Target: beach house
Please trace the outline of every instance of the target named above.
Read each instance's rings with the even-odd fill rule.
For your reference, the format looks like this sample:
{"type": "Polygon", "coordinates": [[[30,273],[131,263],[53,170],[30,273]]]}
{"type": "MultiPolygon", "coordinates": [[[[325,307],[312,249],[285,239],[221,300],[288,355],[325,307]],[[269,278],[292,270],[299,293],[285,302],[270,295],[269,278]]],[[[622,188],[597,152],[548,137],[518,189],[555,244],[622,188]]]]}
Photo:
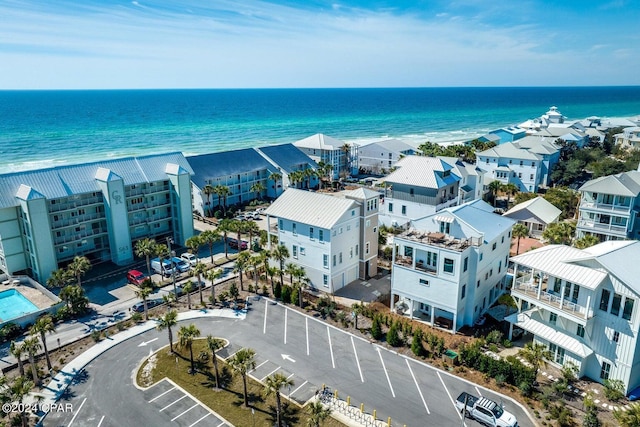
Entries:
{"type": "Polygon", "coordinates": [[[343,141],[337,139],[323,134],[316,134],[292,143],[301,150],[317,163],[323,162],[324,164],[331,165],[332,169],[331,176],[335,180],[354,174],[358,173],[357,154],[357,145],[353,144],[348,144],[343,141]]]}
{"type": "Polygon", "coordinates": [[[76,256],[85,256],[93,263],[110,261],[117,265],[127,265],[133,261],[135,244],[139,239],[152,238],[161,241],[170,236],[179,245],[194,234],[191,191],[191,177],[193,170],[183,155],[177,152],[167,154],[133,157],[0,175],[0,269],[7,274],[26,274],[41,282],[45,282],[53,271],[67,264],[76,256]]]}
{"type": "Polygon", "coordinates": [[[623,148],[636,149],[640,149],[640,127],[634,126],[623,129],[623,132],[615,135],[615,144],[623,148]]]}
{"type": "Polygon", "coordinates": [[[363,145],[359,145],[357,149],[357,156],[359,171],[363,173],[368,173],[376,175],[384,175],[393,168],[402,157],[415,154],[417,150],[413,147],[406,143],[397,139],[388,139],[380,141],[374,141],[363,145]]]}
{"type": "Polygon", "coordinates": [[[626,392],[640,386],[640,365],[636,362],[640,356],[638,338],[640,330],[640,317],[636,302],[640,296],[640,287],[637,279],[640,275],[640,264],[632,261],[640,259],[640,241],[607,241],[583,250],[561,245],[550,245],[512,257],[514,276],[511,293],[517,303],[518,312],[507,317],[507,321],[533,335],[534,342],[544,345],[551,353],[550,362],[558,367],[572,363],[578,370],[578,377],[586,376],[596,381],[619,379],[624,383],[626,392]]]}
{"type": "Polygon", "coordinates": [[[379,193],[364,188],[336,193],[317,193],[290,188],[266,209],[270,247],[272,234],[277,236],[277,241],[288,249],[289,257],[286,262],[303,267],[312,287],[327,293],[332,293],[357,279],[364,279],[377,274],[378,234],[378,207],[379,193]]]}
{"type": "Polygon", "coordinates": [[[521,203],[514,206],[502,215],[512,219],[524,225],[528,228],[531,237],[541,238],[544,231],[549,224],[557,222],[562,211],[550,203],[542,197],[539,196],[521,203]]]}
{"type": "Polygon", "coordinates": [[[493,213],[493,207],[480,199],[459,206],[447,208],[439,212],[411,222],[408,230],[394,237],[391,290],[391,308],[396,312],[455,332],[465,325],[471,325],[504,291],[512,228],[516,221],[493,213]]]}

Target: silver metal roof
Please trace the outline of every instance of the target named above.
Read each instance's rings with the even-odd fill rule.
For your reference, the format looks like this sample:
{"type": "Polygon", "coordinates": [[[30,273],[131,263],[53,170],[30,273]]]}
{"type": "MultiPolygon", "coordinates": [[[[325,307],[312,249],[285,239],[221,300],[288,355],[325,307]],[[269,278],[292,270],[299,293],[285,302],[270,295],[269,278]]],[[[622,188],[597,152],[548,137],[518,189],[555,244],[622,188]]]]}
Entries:
{"type": "Polygon", "coordinates": [[[436,189],[460,180],[460,177],[452,173],[447,178],[442,178],[436,172],[452,171],[452,166],[442,159],[431,157],[410,155],[400,159],[396,164],[397,169],[386,177],[384,181],[390,183],[396,183],[436,189]]]}
{"type": "Polygon", "coordinates": [[[640,193],[640,172],[636,171],[631,171],[618,174],[601,177],[589,181],[580,187],[579,191],[586,191],[607,194],[635,197],[640,193]]]}
{"type": "Polygon", "coordinates": [[[518,220],[522,220],[524,215],[528,215],[533,216],[546,224],[550,224],[558,219],[562,211],[550,203],[542,197],[540,196],[516,205],[503,214],[506,216],[518,220]]]}
{"type": "Polygon", "coordinates": [[[303,139],[297,141],[292,144],[298,147],[312,149],[327,150],[331,151],[340,149],[344,146],[345,142],[329,136],[319,133],[303,139]]]}

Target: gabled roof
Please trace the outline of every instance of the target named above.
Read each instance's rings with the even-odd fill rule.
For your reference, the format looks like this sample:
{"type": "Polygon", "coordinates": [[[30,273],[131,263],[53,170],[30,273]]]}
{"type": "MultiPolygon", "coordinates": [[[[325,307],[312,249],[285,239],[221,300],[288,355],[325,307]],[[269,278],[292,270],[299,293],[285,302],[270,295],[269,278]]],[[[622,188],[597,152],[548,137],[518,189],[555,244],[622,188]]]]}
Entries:
{"type": "Polygon", "coordinates": [[[374,141],[360,146],[369,148],[373,146],[378,146],[387,151],[400,153],[408,151],[417,152],[416,148],[408,144],[403,141],[396,139],[388,139],[380,141],[374,141]]]}
{"type": "Polygon", "coordinates": [[[313,168],[317,167],[316,163],[308,156],[297,147],[292,144],[286,143],[288,144],[273,145],[255,148],[258,152],[263,154],[269,160],[288,174],[295,170],[299,170],[301,165],[308,165],[313,168]]]}
{"type": "Polygon", "coordinates": [[[323,134],[319,133],[297,141],[292,144],[297,147],[302,148],[306,148],[332,151],[333,150],[340,150],[344,146],[345,142],[323,134]]]}
{"type": "Polygon", "coordinates": [[[506,216],[518,220],[523,220],[526,215],[535,217],[542,223],[549,224],[557,220],[562,212],[562,211],[547,201],[542,197],[540,196],[516,205],[503,214],[506,216]]]}
{"type": "Polygon", "coordinates": [[[351,209],[355,208],[360,205],[355,200],[340,197],[336,197],[325,194],[289,188],[264,211],[267,215],[285,219],[326,229],[330,229],[351,209]]]}
{"type": "Polygon", "coordinates": [[[406,156],[396,163],[396,170],[383,179],[385,182],[403,184],[436,189],[453,183],[460,180],[460,177],[451,172],[448,177],[442,177],[442,173],[446,171],[452,172],[453,167],[443,160],[434,157],[418,156],[406,156]]]}
{"type": "Polygon", "coordinates": [[[607,194],[635,197],[640,193],[640,172],[636,171],[631,171],[613,175],[605,176],[588,181],[580,187],[579,191],[586,191],[607,194]]]}
{"type": "Polygon", "coordinates": [[[640,241],[633,240],[631,241],[606,241],[583,250],[586,256],[585,258],[576,260],[576,262],[589,259],[597,261],[600,265],[637,294],[640,295],[640,284],[638,280],[640,276],[640,263],[636,261],[640,259],[640,241]]]}
{"type": "Polygon", "coordinates": [[[478,175],[484,172],[474,164],[465,162],[459,158],[455,157],[437,156],[437,158],[441,159],[450,165],[456,173],[457,175],[462,176],[466,174],[466,176],[474,175],[478,175]]]}
{"type": "Polygon", "coordinates": [[[343,192],[344,197],[348,197],[355,198],[360,200],[364,200],[377,197],[381,197],[379,192],[362,187],[360,188],[343,192]]]}
{"type": "Polygon", "coordinates": [[[510,258],[514,263],[542,271],[551,275],[594,290],[606,277],[608,273],[573,263],[574,261],[585,257],[586,252],[579,249],[563,245],[548,245],[510,258]]]}
{"type": "Polygon", "coordinates": [[[521,148],[517,142],[508,142],[478,153],[477,156],[503,158],[507,158],[538,161],[542,159],[541,156],[531,152],[527,149],[521,148]]]}
{"type": "Polygon", "coordinates": [[[68,165],[30,171],[5,174],[0,175],[0,209],[17,205],[16,195],[21,185],[27,186],[48,199],[64,197],[71,195],[102,191],[97,182],[98,172],[102,167],[107,175],[114,174],[123,179],[125,185],[139,184],[167,180],[166,168],[168,164],[175,164],[192,175],[193,170],[181,152],[163,154],[135,157],[131,157],[74,165],[68,165]]]}
{"type": "Polygon", "coordinates": [[[277,169],[257,152],[257,151],[251,148],[236,150],[219,152],[187,157],[189,164],[193,167],[194,175],[191,180],[198,188],[202,189],[207,185],[206,181],[214,178],[241,173],[265,169],[275,173],[277,169]]]}
{"type": "Polygon", "coordinates": [[[516,143],[518,147],[522,149],[526,149],[533,153],[540,154],[552,154],[558,152],[561,148],[555,144],[554,140],[550,138],[530,135],[517,141],[516,143]]]}

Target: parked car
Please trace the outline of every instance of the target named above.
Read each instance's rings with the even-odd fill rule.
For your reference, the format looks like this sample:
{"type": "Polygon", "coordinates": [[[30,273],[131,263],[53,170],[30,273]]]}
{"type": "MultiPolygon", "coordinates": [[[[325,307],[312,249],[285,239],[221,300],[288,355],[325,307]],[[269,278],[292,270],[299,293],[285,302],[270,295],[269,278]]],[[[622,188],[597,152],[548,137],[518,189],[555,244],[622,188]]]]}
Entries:
{"type": "Polygon", "coordinates": [[[191,266],[189,263],[182,259],[177,257],[172,257],[172,262],[176,269],[181,273],[182,273],[186,272],[190,270],[191,266]]]}
{"type": "Polygon", "coordinates": [[[262,207],[261,206],[260,208],[256,209],[255,213],[256,212],[259,214],[263,214],[265,212],[266,208],[262,207]]]}
{"type": "Polygon", "coordinates": [[[159,258],[154,258],[151,262],[151,267],[155,273],[164,275],[165,277],[169,277],[176,271],[169,260],[163,259],[162,267],[159,258]]]}
{"type": "MultiPolygon", "coordinates": [[[[150,309],[157,306],[162,304],[163,303],[162,299],[151,299],[147,300],[147,309],[150,309]]],[[[138,312],[139,313],[144,312],[144,303],[141,301],[132,306],[131,310],[134,312],[138,312]]]]}
{"type": "Polygon", "coordinates": [[[504,410],[501,405],[485,397],[478,397],[465,392],[462,392],[458,397],[455,403],[458,410],[465,416],[476,420],[482,424],[494,427],[517,427],[518,423],[514,415],[504,410]]]}
{"type": "Polygon", "coordinates": [[[188,263],[192,266],[195,266],[198,261],[198,259],[194,254],[186,252],[187,253],[183,253],[180,258],[184,261],[188,263]]]}
{"type": "MultiPolygon", "coordinates": [[[[238,249],[238,240],[234,238],[228,237],[227,240],[228,245],[232,248],[237,249],[238,249]]],[[[241,249],[244,250],[248,248],[248,242],[243,240],[241,243],[241,249]]]]}
{"type": "Polygon", "coordinates": [[[144,281],[148,279],[146,275],[141,272],[137,270],[131,270],[129,271],[128,271],[126,276],[127,278],[127,282],[133,284],[137,286],[142,286],[144,281]]]}
{"type": "Polygon", "coordinates": [[[247,219],[246,215],[244,214],[239,214],[235,216],[234,219],[240,221],[246,221],[247,219]]]}

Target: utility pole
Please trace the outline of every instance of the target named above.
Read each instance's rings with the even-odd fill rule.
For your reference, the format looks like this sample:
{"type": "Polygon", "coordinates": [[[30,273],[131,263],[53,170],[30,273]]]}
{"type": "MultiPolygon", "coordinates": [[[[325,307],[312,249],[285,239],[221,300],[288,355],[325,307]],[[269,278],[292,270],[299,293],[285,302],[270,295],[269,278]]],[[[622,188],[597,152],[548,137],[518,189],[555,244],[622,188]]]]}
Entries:
{"type": "MultiPolygon", "coordinates": [[[[172,238],[171,237],[167,237],[167,241],[168,249],[170,257],[170,262],[172,279],[174,291],[174,294],[177,302],[178,296],[176,282],[176,273],[174,265],[173,257],[175,256],[175,252],[171,250],[171,244],[174,243],[172,238]]],[[[161,268],[162,270],[162,265],[161,268]]]]}

